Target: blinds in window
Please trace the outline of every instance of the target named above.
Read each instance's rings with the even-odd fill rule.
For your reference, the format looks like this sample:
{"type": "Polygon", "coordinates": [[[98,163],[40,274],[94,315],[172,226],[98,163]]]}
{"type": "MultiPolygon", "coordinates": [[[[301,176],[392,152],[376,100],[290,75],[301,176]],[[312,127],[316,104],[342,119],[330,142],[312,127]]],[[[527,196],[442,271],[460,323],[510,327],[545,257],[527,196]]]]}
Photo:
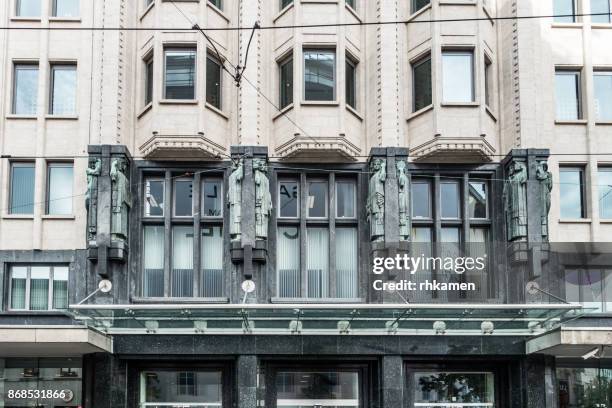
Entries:
{"type": "Polygon", "coordinates": [[[11,277],[11,309],[26,309],[26,294],[27,272],[27,267],[13,267],[11,277]]]}
{"type": "Polygon", "coordinates": [[[322,298],[329,297],[329,233],[327,228],[308,228],[307,232],[308,250],[307,264],[308,284],[308,298],[322,298]]]}
{"type": "Polygon", "coordinates": [[[193,296],[193,227],[189,226],[173,227],[173,230],[172,283],[172,297],[189,297],[193,296]]]}
{"type": "Polygon", "coordinates": [[[335,236],[336,248],[336,278],[337,292],[336,296],[339,298],[357,298],[358,260],[357,228],[337,228],[335,236]]]}
{"type": "Polygon", "coordinates": [[[49,305],[49,285],[50,271],[48,267],[31,267],[30,292],[30,310],[47,310],[49,305]]]}
{"type": "Polygon", "coordinates": [[[207,227],[202,229],[201,246],[202,288],[202,295],[205,297],[218,297],[222,296],[223,280],[223,249],[222,228],[218,226],[213,227],[207,227]]]}
{"type": "Polygon", "coordinates": [[[143,295],[146,297],[160,297],[164,296],[164,226],[146,226],[144,229],[144,270],[143,295]]]}
{"type": "Polygon", "coordinates": [[[277,254],[278,280],[278,289],[279,297],[300,297],[300,260],[299,237],[299,231],[297,227],[279,227],[278,232],[277,254]]]}
{"type": "Polygon", "coordinates": [[[68,306],[68,267],[54,267],[53,280],[53,309],[66,309],[68,306]]]}

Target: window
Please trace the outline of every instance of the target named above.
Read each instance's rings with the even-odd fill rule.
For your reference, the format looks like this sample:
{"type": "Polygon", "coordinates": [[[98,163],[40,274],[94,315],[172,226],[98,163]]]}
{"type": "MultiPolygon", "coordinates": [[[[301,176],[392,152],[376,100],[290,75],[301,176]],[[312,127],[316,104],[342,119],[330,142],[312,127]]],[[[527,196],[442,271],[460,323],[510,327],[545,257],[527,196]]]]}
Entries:
{"type": "Polygon", "coordinates": [[[595,96],[595,113],[597,121],[612,121],[612,71],[595,71],[593,78],[593,84],[595,96]]]}
{"type": "Polygon", "coordinates": [[[191,371],[151,370],[140,373],[140,406],[182,406],[223,407],[222,373],[218,371],[191,371]]]}
{"type": "Polygon", "coordinates": [[[16,16],[21,17],[40,17],[41,13],[41,7],[40,0],[16,0],[16,16]]]}
{"type": "Polygon", "coordinates": [[[340,178],[334,183],[335,193],[330,198],[330,178],[313,177],[301,177],[299,180],[281,179],[278,184],[278,203],[279,213],[277,235],[277,293],[280,298],[309,298],[313,299],[328,298],[355,299],[358,295],[358,250],[356,208],[356,198],[357,190],[355,180],[348,178],[340,178]],[[299,197],[303,187],[306,193],[304,207],[299,206],[299,197]],[[301,223],[305,223],[305,228],[300,228],[301,223]],[[301,253],[302,246],[307,253],[301,253]],[[330,239],[332,231],[335,239],[330,239]]]}
{"type": "Polygon", "coordinates": [[[612,269],[606,269],[590,268],[588,269],[570,269],[566,270],[565,279],[565,299],[569,302],[581,303],[586,308],[594,309],[598,312],[602,312],[607,313],[612,312],[612,269]]]}
{"type": "Polygon", "coordinates": [[[411,0],[411,13],[415,13],[420,10],[429,5],[430,4],[430,0],[411,0]]]}
{"type": "Polygon", "coordinates": [[[418,111],[432,104],[432,84],[431,55],[426,56],[412,63],[413,103],[413,112],[418,111]]]}
{"type": "Polygon", "coordinates": [[[144,227],[144,266],[143,295],[146,297],[164,297],[164,239],[165,235],[164,226],[152,226],[148,225],[144,227]]]}
{"type": "Polygon", "coordinates": [[[443,101],[449,103],[468,103],[474,101],[473,51],[443,51],[442,55],[443,73],[443,101]]]}
{"type": "Polygon", "coordinates": [[[203,183],[202,192],[203,217],[221,217],[223,213],[223,184],[221,179],[205,179],[203,183]]]}
{"type": "Polygon", "coordinates": [[[412,184],[412,192],[411,196],[412,200],[412,216],[415,218],[422,218],[427,219],[431,218],[431,199],[430,184],[428,181],[416,179],[412,184]]]}
{"type": "Polygon", "coordinates": [[[153,87],[154,79],[154,60],[153,55],[149,55],[144,61],[145,80],[144,91],[144,100],[145,106],[151,103],[153,99],[153,93],[154,85],[153,87]]]}
{"type": "Polygon", "coordinates": [[[176,179],[174,183],[174,216],[179,217],[191,217],[193,214],[193,181],[190,179],[176,179]]]}
{"type": "Polygon", "coordinates": [[[192,100],[195,99],[196,65],[196,53],[195,49],[183,48],[185,49],[165,49],[165,68],[164,91],[164,99],[192,100]]]}
{"type": "Polygon", "coordinates": [[[580,71],[571,70],[557,69],[555,76],[556,108],[556,116],[558,120],[576,120],[581,119],[582,115],[581,110],[581,89],[580,85],[581,79],[580,71]]]}
{"type": "Polygon", "coordinates": [[[578,219],[585,218],[586,212],[585,204],[584,177],[584,168],[566,167],[562,167],[560,170],[560,178],[559,182],[561,214],[561,218],[568,219],[578,219]]]}
{"type": "Polygon", "coordinates": [[[220,10],[222,10],[222,0],[208,0],[209,3],[213,5],[220,10]]]}
{"type": "Polygon", "coordinates": [[[163,179],[156,179],[152,178],[145,181],[144,213],[145,217],[164,217],[165,188],[165,183],[163,179]]]}
{"type": "Polygon", "coordinates": [[[223,240],[222,227],[219,225],[203,225],[201,231],[201,265],[202,296],[210,298],[221,297],[223,293],[223,261],[224,257],[223,248],[223,240]]]}
{"type": "Polygon", "coordinates": [[[68,304],[68,266],[15,265],[10,267],[10,310],[30,310],[37,311],[63,309],[67,308],[68,304]]]}
{"type": "Polygon", "coordinates": [[[77,74],[76,65],[51,65],[51,94],[49,111],[51,115],[76,115],[76,96],[77,74]]]}
{"type": "Polygon", "coordinates": [[[280,80],[279,87],[279,93],[280,99],[279,104],[279,108],[282,109],[292,104],[293,102],[293,57],[289,56],[283,60],[279,63],[280,80]]]}
{"type": "Polygon", "coordinates": [[[591,0],[591,14],[592,12],[591,21],[594,23],[610,23],[611,19],[610,12],[610,0],[591,0]]]}
{"type": "Polygon", "coordinates": [[[280,0],[280,10],[282,10],[286,7],[292,4],[293,4],[293,0],[280,0]]]}
{"type": "Polygon", "coordinates": [[[72,215],[73,211],[72,205],[73,201],[73,163],[50,163],[48,168],[46,213],[50,215],[72,215]]]}
{"type": "Polygon", "coordinates": [[[24,115],[36,115],[37,111],[38,76],[39,69],[38,64],[30,63],[32,64],[16,64],[14,67],[14,78],[13,101],[13,114],[24,115]]]}
{"type": "Polygon", "coordinates": [[[193,274],[193,248],[194,230],[192,225],[187,226],[174,226],[172,232],[172,263],[171,286],[171,297],[193,297],[193,290],[194,277],[193,274]]]}
{"type": "Polygon", "coordinates": [[[600,214],[601,219],[612,219],[612,167],[600,167],[598,173],[599,200],[600,214]]]}
{"type": "Polygon", "coordinates": [[[576,22],[576,7],[575,0],[553,0],[553,8],[554,22],[559,23],[572,23],[576,22]]]}
{"type": "Polygon", "coordinates": [[[468,188],[469,188],[468,201],[469,215],[471,219],[484,219],[488,218],[488,184],[484,181],[479,181],[469,181],[468,188]]]}
{"type": "Polygon", "coordinates": [[[34,163],[23,163],[20,162],[11,164],[10,195],[10,203],[9,214],[33,214],[34,210],[34,191],[35,169],[34,163]]]}
{"type": "Polygon", "coordinates": [[[360,376],[358,371],[333,371],[280,371],[276,373],[276,406],[283,407],[361,407],[363,403],[360,393],[360,376]]]}
{"type": "Polygon", "coordinates": [[[79,17],[79,0],[53,0],[53,8],[52,12],[54,17],[79,17]]]}
{"type": "Polygon", "coordinates": [[[466,372],[415,372],[409,377],[412,383],[410,387],[413,391],[414,407],[445,406],[451,406],[459,408],[476,407],[495,407],[494,373],[476,372],[464,371],[466,372]]]}
{"type": "Polygon", "coordinates": [[[144,0],[145,2],[145,8],[147,8],[156,1],[154,0],[144,0]]]}
{"type": "Polygon", "coordinates": [[[485,55],[484,80],[485,81],[484,86],[485,102],[486,106],[490,107],[494,106],[492,105],[493,85],[492,81],[493,75],[493,71],[492,67],[493,67],[491,60],[485,55]]]}
{"type": "Polygon", "coordinates": [[[346,0],[346,4],[354,10],[356,10],[356,4],[357,0],[346,0]]]}
{"type": "Polygon", "coordinates": [[[209,54],[207,56],[206,92],[206,101],[211,105],[221,110],[222,103],[221,99],[222,73],[222,66],[220,61],[216,58],[209,54]]]}
{"type": "Polygon", "coordinates": [[[444,218],[455,219],[460,218],[459,195],[459,183],[455,181],[449,181],[445,180],[440,183],[440,187],[441,197],[440,201],[441,203],[441,217],[444,218]]]}
{"type": "Polygon", "coordinates": [[[582,364],[571,364],[563,363],[562,367],[559,363],[556,369],[557,387],[559,407],[612,407],[612,371],[605,363],[594,362],[594,366],[589,367],[585,366],[592,360],[588,360],[582,364]]]}
{"type": "Polygon", "coordinates": [[[354,109],[358,108],[357,107],[357,62],[352,59],[347,57],[346,62],[345,82],[346,100],[346,104],[354,109]]]}
{"type": "Polygon", "coordinates": [[[306,101],[334,101],[336,97],[335,60],[336,57],[335,50],[322,50],[304,49],[304,89],[306,101]]]}

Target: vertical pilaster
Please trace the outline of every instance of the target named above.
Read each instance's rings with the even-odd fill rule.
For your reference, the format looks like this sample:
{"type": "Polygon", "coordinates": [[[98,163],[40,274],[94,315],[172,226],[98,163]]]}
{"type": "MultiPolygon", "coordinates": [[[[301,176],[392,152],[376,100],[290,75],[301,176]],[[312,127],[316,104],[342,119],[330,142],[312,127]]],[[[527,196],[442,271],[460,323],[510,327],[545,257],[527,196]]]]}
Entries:
{"type": "Polygon", "coordinates": [[[382,382],[381,393],[382,407],[389,408],[402,408],[404,405],[403,401],[404,397],[404,389],[403,360],[401,356],[397,355],[385,355],[382,359],[382,382]]]}
{"type": "Polygon", "coordinates": [[[237,378],[237,408],[257,408],[257,356],[253,355],[240,355],[237,360],[236,364],[237,378]]]}

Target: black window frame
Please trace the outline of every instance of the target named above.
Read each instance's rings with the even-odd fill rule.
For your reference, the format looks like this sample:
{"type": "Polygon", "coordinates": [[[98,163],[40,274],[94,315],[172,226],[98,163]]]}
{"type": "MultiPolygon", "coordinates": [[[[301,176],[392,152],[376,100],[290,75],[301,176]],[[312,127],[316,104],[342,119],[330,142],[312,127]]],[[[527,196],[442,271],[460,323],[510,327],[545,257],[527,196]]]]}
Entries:
{"type": "Polygon", "coordinates": [[[429,50],[427,53],[415,59],[410,63],[411,67],[412,85],[412,112],[414,113],[430,107],[433,103],[433,92],[432,73],[433,75],[432,66],[432,58],[431,53],[429,50]],[[418,85],[423,83],[421,81],[417,81],[415,71],[416,69],[429,62],[429,80],[428,84],[429,92],[429,96],[428,103],[421,104],[417,104],[417,90],[418,85]]]}
{"type": "Polygon", "coordinates": [[[279,107],[281,110],[294,104],[294,58],[292,52],[282,58],[277,62],[279,75],[279,107]],[[285,74],[289,74],[289,78],[285,78],[285,74]],[[290,68],[286,71],[285,71],[286,67],[290,68]]]}
{"type": "Polygon", "coordinates": [[[223,64],[217,57],[210,52],[207,52],[206,61],[206,103],[222,111],[223,103],[223,64]],[[219,79],[214,93],[208,83],[213,79],[219,79]],[[212,79],[213,67],[215,70],[216,77],[212,79]]]}
{"type": "Polygon", "coordinates": [[[359,80],[358,73],[359,61],[351,55],[347,53],[345,61],[345,99],[346,105],[355,110],[359,109],[358,108],[358,84],[359,80]],[[350,79],[348,74],[351,69],[352,71],[351,81],[350,79]]]}

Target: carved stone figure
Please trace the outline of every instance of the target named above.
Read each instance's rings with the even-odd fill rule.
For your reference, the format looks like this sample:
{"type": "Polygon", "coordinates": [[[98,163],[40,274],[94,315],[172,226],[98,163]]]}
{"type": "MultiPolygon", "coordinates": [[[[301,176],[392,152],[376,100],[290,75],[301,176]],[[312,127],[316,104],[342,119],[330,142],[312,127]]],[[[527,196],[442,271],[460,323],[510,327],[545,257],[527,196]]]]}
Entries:
{"type": "Polygon", "coordinates": [[[112,185],[112,195],[111,234],[111,240],[126,242],[128,234],[128,220],[129,210],[131,206],[131,197],[128,179],[126,175],[127,169],[126,161],[122,159],[114,159],[111,164],[110,176],[112,185]]]}
{"type": "Polygon", "coordinates": [[[98,187],[98,176],[100,175],[102,163],[100,159],[93,159],[89,161],[89,165],[86,170],[87,180],[87,191],[85,197],[85,203],[88,217],[87,220],[87,241],[92,242],[96,240],[97,232],[97,209],[98,187]]]}
{"type": "Polygon", "coordinates": [[[384,208],[385,204],[385,190],[384,185],[386,178],[386,160],[380,159],[374,159],[370,166],[370,175],[368,196],[366,206],[367,213],[370,226],[370,238],[372,242],[379,242],[384,240],[384,220],[385,212],[384,208]]]}
{"type": "Polygon", "coordinates": [[[266,240],[268,237],[268,229],[269,221],[272,211],[272,200],[269,185],[269,180],[267,176],[267,165],[265,159],[254,159],[253,162],[254,177],[255,183],[255,211],[256,233],[256,239],[261,240],[266,240]]]}
{"type": "Polygon", "coordinates": [[[406,162],[401,160],[396,162],[397,176],[399,201],[398,205],[399,215],[399,230],[400,240],[407,241],[410,239],[409,216],[409,200],[410,184],[406,169],[406,162]]]}
{"type": "Polygon", "coordinates": [[[525,239],[527,235],[527,204],[526,199],[527,169],[524,163],[515,161],[509,167],[508,179],[504,185],[504,208],[506,216],[507,237],[508,241],[514,241],[520,239],[525,239]]]}
{"type": "Polygon", "coordinates": [[[229,186],[227,196],[227,206],[229,207],[230,227],[229,225],[231,240],[234,241],[241,241],[241,214],[242,206],[241,208],[242,194],[242,182],[244,175],[243,158],[238,161],[233,163],[231,176],[229,176],[229,186]]]}
{"type": "Polygon", "coordinates": [[[551,206],[551,192],[553,187],[552,174],[548,169],[548,165],[546,161],[542,161],[537,164],[536,177],[539,182],[540,191],[539,206],[542,212],[541,215],[541,219],[542,237],[544,241],[548,241],[548,217],[551,206]]]}

